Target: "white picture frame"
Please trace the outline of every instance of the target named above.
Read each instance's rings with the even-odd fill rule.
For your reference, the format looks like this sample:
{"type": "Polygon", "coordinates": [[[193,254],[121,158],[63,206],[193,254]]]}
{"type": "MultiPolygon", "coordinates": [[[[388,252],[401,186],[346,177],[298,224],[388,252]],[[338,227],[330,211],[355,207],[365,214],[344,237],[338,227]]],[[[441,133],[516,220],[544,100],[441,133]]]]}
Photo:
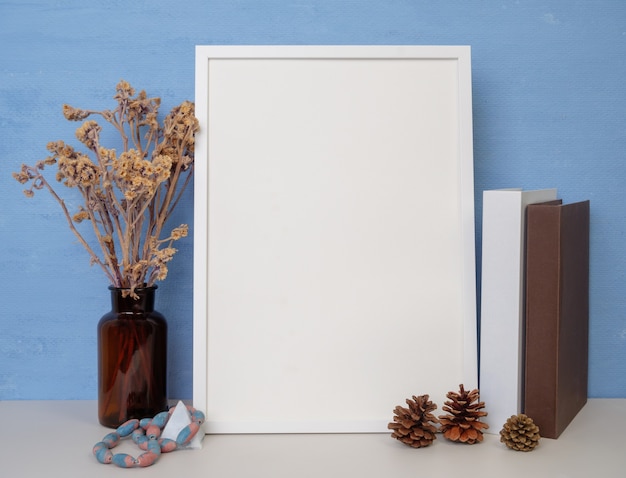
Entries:
{"type": "Polygon", "coordinates": [[[477,387],[477,356],[471,67],[470,46],[196,46],[196,115],[201,123],[195,146],[193,404],[206,413],[205,433],[289,433],[386,432],[395,407],[414,395],[428,394],[441,410],[447,391],[477,387]]]}

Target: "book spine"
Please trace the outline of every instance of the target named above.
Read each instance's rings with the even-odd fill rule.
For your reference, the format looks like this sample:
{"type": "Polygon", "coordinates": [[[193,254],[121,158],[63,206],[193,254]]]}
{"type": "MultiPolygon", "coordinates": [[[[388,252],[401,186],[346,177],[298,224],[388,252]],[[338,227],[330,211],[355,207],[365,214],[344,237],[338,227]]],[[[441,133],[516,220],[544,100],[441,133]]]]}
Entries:
{"type": "Polygon", "coordinates": [[[480,399],[485,402],[488,409],[488,416],[483,420],[490,426],[485,432],[495,434],[499,433],[499,428],[511,414],[517,413],[519,404],[518,368],[520,295],[521,286],[520,281],[522,227],[521,214],[521,193],[515,192],[486,191],[483,196],[482,276],[480,363],[480,399]]]}
{"type": "Polygon", "coordinates": [[[540,435],[546,437],[554,437],[556,430],[555,412],[556,408],[557,355],[558,335],[560,245],[560,207],[530,205],[527,209],[526,274],[526,293],[525,376],[523,409],[526,414],[531,417],[540,428],[540,435]]]}

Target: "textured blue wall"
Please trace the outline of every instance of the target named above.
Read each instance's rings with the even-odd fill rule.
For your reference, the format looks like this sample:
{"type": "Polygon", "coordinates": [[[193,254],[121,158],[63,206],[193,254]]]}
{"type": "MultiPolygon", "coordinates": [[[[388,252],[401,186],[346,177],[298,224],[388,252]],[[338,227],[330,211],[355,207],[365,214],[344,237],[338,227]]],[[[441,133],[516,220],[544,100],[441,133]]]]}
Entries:
{"type": "MultiPolygon", "coordinates": [[[[626,190],[626,2],[619,0],[578,1],[566,0],[479,1],[383,0],[190,0],[186,1],[146,0],[125,1],[34,0],[27,2],[0,0],[0,245],[0,399],[94,399],[96,395],[95,327],[99,317],[108,309],[107,284],[100,269],[89,268],[87,256],[70,233],[56,203],[43,193],[28,201],[10,175],[23,162],[31,163],[46,156],[45,143],[59,139],[73,141],[76,124],[64,121],[60,111],[63,103],[95,109],[110,107],[114,85],[123,77],[136,87],[163,98],[163,111],[194,95],[194,45],[199,44],[465,44],[472,45],[477,239],[480,245],[481,190],[504,187],[557,187],[564,201],[592,200],[590,395],[594,397],[626,397],[626,299],[624,278],[626,269],[626,190]]],[[[172,264],[170,276],[160,287],[158,307],[170,320],[170,396],[191,397],[192,287],[192,240],[186,239],[172,264]]],[[[188,194],[173,223],[192,222],[192,194],[188,194]]]]}

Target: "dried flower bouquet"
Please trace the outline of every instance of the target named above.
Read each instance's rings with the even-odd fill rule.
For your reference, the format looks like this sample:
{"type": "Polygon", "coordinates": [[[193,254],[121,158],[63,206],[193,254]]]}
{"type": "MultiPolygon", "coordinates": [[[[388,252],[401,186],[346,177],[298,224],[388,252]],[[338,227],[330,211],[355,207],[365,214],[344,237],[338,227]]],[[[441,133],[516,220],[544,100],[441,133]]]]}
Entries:
{"type": "Polygon", "coordinates": [[[126,289],[135,297],[135,288],[155,285],[155,281],[165,279],[168,271],[167,264],[176,252],[173,243],[188,234],[188,227],[185,223],[164,233],[166,223],[180,199],[193,174],[194,158],[194,135],[199,128],[193,103],[186,101],[171,110],[160,125],[157,117],[161,98],[149,98],[143,90],[135,96],[135,90],[124,79],[117,84],[114,98],[118,104],[114,110],[92,111],[63,105],[63,114],[68,121],[80,121],[97,114],[115,128],[121,137],[121,153],[100,144],[101,126],[94,120],[85,120],[76,132],[76,137],[93,155],[94,160],[62,141],[51,142],[46,146],[51,155],[32,166],[23,164],[19,172],[13,173],[13,177],[22,184],[30,184],[24,193],[31,198],[36,190],[47,189],[61,206],[71,230],[90,255],[90,261],[103,269],[112,286],[126,289]],[[57,164],[56,180],[71,188],[76,188],[83,197],[83,203],[74,214],[69,211],[64,201],[44,175],[44,167],[57,164]],[[76,226],[83,221],[89,221],[97,238],[98,246],[93,248],[76,226]]]}

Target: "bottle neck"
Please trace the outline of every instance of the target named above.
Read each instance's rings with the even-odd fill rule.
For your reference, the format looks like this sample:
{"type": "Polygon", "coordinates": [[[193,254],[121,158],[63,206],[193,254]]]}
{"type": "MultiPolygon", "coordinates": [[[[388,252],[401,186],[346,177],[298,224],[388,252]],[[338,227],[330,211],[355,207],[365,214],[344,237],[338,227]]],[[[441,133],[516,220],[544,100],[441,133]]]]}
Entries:
{"type": "Polygon", "coordinates": [[[154,311],[155,296],[155,292],[158,287],[157,285],[149,287],[135,289],[135,292],[138,297],[133,299],[129,293],[125,296],[124,292],[129,290],[127,289],[110,286],[111,296],[112,311],[119,313],[142,313],[154,311]]]}

